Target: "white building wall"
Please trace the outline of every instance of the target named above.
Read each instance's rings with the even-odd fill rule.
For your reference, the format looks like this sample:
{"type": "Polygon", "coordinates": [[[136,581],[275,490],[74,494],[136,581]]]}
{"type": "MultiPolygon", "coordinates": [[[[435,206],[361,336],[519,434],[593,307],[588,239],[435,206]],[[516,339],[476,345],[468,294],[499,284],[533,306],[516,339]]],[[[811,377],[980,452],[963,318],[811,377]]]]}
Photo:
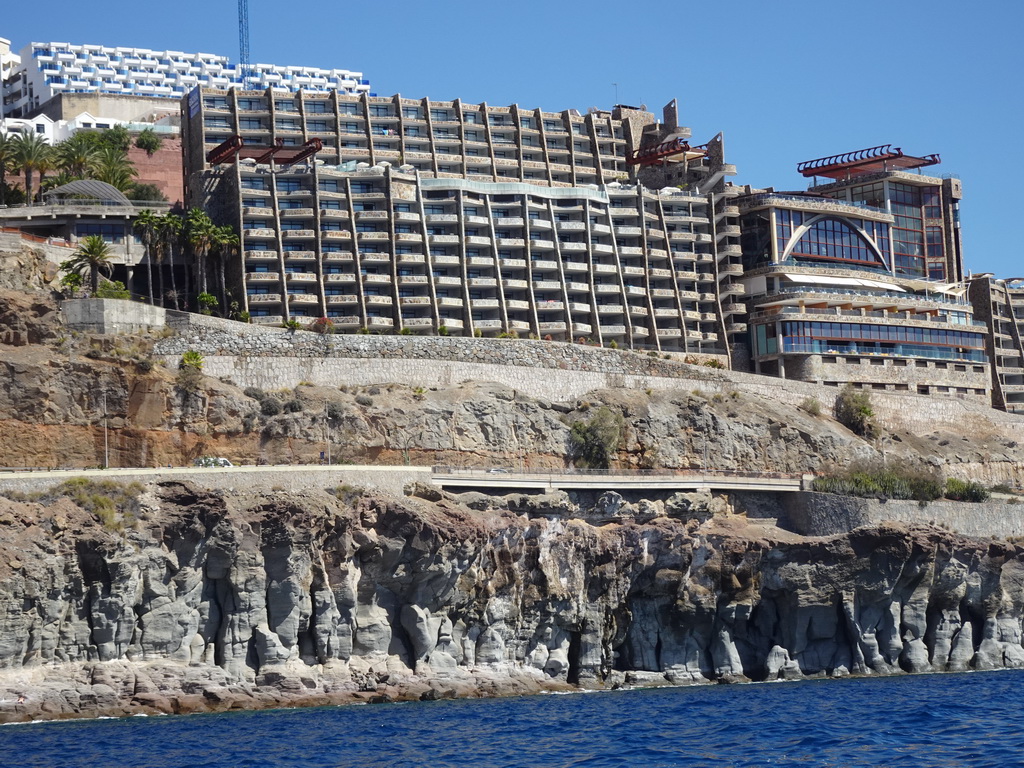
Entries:
{"type": "MultiPolygon", "coordinates": [[[[22,48],[20,69],[23,80],[7,94],[18,94],[4,103],[4,114],[21,116],[40,106],[58,93],[96,92],[140,96],[179,98],[196,86],[227,89],[243,84],[240,68],[226,57],[213,54],[93,45],[79,45],[60,42],[32,43],[22,48]]],[[[361,73],[342,69],[254,64],[245,83],[246,88],[263,89],[269,86],[286,91],[327,91],[333,89],[349,93],[369,91],[370,86],[361,73]]]]}

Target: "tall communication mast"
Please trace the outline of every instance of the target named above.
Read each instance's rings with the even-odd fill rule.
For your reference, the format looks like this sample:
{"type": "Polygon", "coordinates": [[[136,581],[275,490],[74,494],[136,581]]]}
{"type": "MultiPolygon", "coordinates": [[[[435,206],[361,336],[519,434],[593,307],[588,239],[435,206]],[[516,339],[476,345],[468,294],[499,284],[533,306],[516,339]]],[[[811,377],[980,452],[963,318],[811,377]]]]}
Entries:
{"type": "Polygon", "coordinates": [[[245,88],[249,79],[250,73],[249,33],[248,14],[248,0],[238,0],[239,40],[239,62],[242,87],[245,88]]]}

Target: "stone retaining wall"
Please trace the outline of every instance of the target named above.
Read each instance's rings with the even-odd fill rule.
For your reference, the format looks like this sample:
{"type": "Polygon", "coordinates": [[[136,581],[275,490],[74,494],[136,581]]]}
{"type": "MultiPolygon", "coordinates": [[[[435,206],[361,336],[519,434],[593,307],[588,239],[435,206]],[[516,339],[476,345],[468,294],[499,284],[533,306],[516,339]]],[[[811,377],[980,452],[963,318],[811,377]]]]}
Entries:
{"type": "MultiPolygon", "coordinates": [[[[492,381],[510,386],[529,396],[556,401],[574,400],[600,388],[677,389],[695,390],[711,395],[737,391],[758,394],[795,406],[815,398],[826,413],[832,409],[840,388],[685,363],[682,353],[665,360],[640,353],[567,343],[514,339],[348,335],[327,336],[237,323],[168,311],[168,325],[179,330],[177,336],[159,341],[154,351],[172,366],[191,348],[205,355],[205,373],[245,386],[267,389],[291,388],[303,381],[326,386],[359,386],[394,383],[425,387],[454,385],[466,381],[492,381]]],[[[966,434],[1019,428],[1024,436],[1024,417],[1000,412],[967,398],[878,391],[871,393],[877,421],[888,429],[907,429],[920,434],[940,430],[966,434]]]]}
{"type": "Polygon", "coordinates": [[[827,536],[845,533],[861,526],[894,521],[898,522],[939,525],[965,535],[980,537],[997,537],[1024,536],[1024,503],[1014,504],[995,500],[979,503],[948,501],[934,501],[923,504],[917,501],[868,499],[813,492],[784,494],[782,501],[786,512],[785,526],[796,532],[810,536],[827,536]]]}

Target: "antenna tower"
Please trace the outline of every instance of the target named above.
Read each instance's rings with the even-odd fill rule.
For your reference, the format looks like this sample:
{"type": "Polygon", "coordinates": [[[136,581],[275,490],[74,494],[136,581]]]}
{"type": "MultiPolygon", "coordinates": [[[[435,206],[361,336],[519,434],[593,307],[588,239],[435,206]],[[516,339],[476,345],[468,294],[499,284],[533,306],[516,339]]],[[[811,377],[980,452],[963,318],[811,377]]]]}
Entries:
{"type": "Polygon", "coordinates": [[[249,32],[248,13],[248,0],[238,0],[239,42],[239,60],[242,88],[246,87],[250,74],[249,32]]]}

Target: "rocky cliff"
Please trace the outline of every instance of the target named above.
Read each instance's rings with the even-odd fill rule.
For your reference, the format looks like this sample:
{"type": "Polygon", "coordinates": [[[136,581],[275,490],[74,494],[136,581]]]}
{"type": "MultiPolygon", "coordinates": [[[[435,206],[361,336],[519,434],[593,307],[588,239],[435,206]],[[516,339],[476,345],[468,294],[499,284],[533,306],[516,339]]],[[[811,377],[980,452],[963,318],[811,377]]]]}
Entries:
{"type": "Polygon", "coordinates": [[[521,692],[545,689],[999,668],[1023,665],[1024,549],[1004,542],[971,540],[938,529],[879,526],[836,537],[807,539],[727,513],[706,497],[688,496],[629,504],[613,494],[582,510],[563,496],[493,498],[476,494],[454,497],[423,488],[402,499],[377,497],[346,488],[296,495],[201,492],[181,484],[122,489],[78,484],[36,499],[0,500],[0,720],[212,709],[521,692]]]}
{"type": "Polygon", "coordinates": [[[939,466],[944,474],[992,483],[1024,484],[1024,443],[1011,427],[981,420],[970,435],[889,430],[876,441],[863,441],[825,413],[818,415],[742,388],[712,397],[687,388],[685,379],[676,390],[609,389],[562,404],[528,397],[508,387],[482,382],[433,388],[405,384],[352,388],[305,386],[273,392],[243,389],[211,377],[183,378],[177,370],[157,364],[152,353],[155,334],[115,337],[72,334],[61,326],[56,305],[45,296],[0,291],[0,428],[8,439],[0,441],[0,467],[83,467],[101,465],[107,452],[112,466],[159,466],[187,464],[200,455],[220,455],[242,463],[304,463],[316,461],[329,440],[334,459],[349,462],[565,467],[572,424],[589,419],[604,405],[621,416],[625,428],[613,460],[620,467],[729,469],[811,473],[885,455],[939,466]]]}

